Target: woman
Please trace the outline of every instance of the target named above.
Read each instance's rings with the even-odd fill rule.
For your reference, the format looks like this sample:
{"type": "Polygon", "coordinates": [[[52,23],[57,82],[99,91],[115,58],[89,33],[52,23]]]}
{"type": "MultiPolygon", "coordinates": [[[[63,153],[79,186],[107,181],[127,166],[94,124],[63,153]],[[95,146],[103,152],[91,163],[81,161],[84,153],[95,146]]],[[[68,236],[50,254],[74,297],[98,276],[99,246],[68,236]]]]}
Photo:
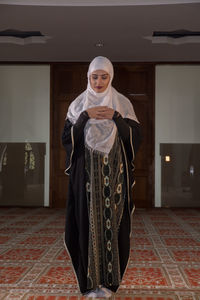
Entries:
{"type": "Polygon", "coordinates": [[[124,96],[116,91],[111,85],[113,77],[113,65],[107,58],[99,56],[95,58],[90,64],[88,72],[88,88],[72,102],[69,108],[63,133],[62,140],[67,153],[67,167],[65,172],[69,175],[68,198],[66,214],[65,246],[70,254],[81,292],[89,297],[110,297],[112,291],[116,292],[120,284],[128,262],[130,246],[131,216],[134,209],[131,188],[134,183],[133,174],[133,161],[140,142],[140,126],[130,101],[124,96]]]}

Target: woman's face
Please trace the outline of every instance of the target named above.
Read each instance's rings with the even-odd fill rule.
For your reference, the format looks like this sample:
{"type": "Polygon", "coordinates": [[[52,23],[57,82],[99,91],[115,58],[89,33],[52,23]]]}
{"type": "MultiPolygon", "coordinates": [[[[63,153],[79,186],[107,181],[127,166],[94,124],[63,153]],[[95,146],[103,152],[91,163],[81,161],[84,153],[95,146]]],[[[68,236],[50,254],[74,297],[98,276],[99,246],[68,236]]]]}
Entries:
{"type": "Polygon", "coordinates": [[[110,80],[110,76],[106,71],[102,70],[95,70],[97,71],[93,71],[90,76],[90,83],[93,90],[98,93],[101,93],[105,91],[108,85],[110,80]]]}

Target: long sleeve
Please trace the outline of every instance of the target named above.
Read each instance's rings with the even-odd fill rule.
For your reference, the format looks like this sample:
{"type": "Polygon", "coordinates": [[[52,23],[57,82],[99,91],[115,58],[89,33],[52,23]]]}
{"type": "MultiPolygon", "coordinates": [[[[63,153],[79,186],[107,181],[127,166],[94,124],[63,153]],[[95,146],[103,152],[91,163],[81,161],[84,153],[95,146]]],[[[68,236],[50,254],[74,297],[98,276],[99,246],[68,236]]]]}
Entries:
{"type": "Polygon", "coordinates": [[[113,119],[117,127],[119,135],[125,144],[130,141],[130,127],[132,130],[133,144],[135,152],[135,154],[138,150],[139,146],[141,142],[141,127],[139,123],[133,120],[125,118],[121,118],[123,117],[117,112],[114,113],[113,119]]]}
{"type": "Polygon", "coordinates": [[[141,142],[141,128],[139,123],[131,119],[125,118],[124,118],[117,112],[114,113],[113,119],[117,127],[119,135],[122,140],[126,150],[127,156],[132,163],[133,165],[133,161],[136,154],[139,148],[139,146],[141,142]]]}
{"type": "Polygon", "coordinates": [[[84,128],[89,118],[88,113],[85,111],[81,113],[77,121],[74,125],[73,127],[74,141],[75,145],[79,142],[82,137],[83,139],[84,133],[84,128]]]}
{"type": "Polygon", "coordinates": [[[84,146],[84,128],[89,118],[89,117],[86,111],[85,111],[80,114],[80,115],[77,121],[74,125],[67,119],[65,123],[64,128],[62,135],[62,143],[65,148],[66,152],[66,168],[65,173],[69,175],[69,171],[72,164],[73,155],[76,153],[77,154],[81,151],[84,146]]]}
{"type": "Polygon", "coordinates": [[[81,113],[77,121],[74,125],[67,119],[65,123],[64,128],[62,135],[62,142],[64,147],[68,146],[66,145],[72,143],[71,134],[72,126],[73,128],[74,144],[76,144],[80,139],[84,133],[84,128],[89,118],[89,117],[86,111],[85,111],[81,113]]]}

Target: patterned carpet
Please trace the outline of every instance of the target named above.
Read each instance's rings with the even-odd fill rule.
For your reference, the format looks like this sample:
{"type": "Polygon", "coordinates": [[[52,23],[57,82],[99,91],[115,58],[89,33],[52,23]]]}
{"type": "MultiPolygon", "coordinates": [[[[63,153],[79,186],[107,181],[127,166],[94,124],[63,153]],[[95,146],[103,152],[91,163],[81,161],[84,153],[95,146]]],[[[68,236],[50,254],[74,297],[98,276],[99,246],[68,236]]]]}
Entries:
{"type": "MultiPolygon", "coordinates": [[[[137,210],[133,216],[132,245],[129,265],[120,288],[112,298],[116,300],[188,300],[192,299],[200,300],[200,210],[194,209],[152,209],[150,210],[137,210]]],[[[63,246],[64,210],[60,210],[44,208],[0,208],[0,299],[53,300],[81,300],[86,299],[80,295],[70,261],[63,246]]]]}

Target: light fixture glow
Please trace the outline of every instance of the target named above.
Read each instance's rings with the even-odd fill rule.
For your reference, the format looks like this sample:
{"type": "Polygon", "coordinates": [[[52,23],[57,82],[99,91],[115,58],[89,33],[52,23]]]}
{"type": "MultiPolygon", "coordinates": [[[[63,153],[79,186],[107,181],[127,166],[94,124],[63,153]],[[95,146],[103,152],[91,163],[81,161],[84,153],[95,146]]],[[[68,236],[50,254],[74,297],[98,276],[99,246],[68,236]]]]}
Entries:
{"type": "Polygon", "coordinates": [[[165,155],[165,160],[166,162],[170,162],[171,160],[171,158],[168,154],[166,157],[165,155]]]}

